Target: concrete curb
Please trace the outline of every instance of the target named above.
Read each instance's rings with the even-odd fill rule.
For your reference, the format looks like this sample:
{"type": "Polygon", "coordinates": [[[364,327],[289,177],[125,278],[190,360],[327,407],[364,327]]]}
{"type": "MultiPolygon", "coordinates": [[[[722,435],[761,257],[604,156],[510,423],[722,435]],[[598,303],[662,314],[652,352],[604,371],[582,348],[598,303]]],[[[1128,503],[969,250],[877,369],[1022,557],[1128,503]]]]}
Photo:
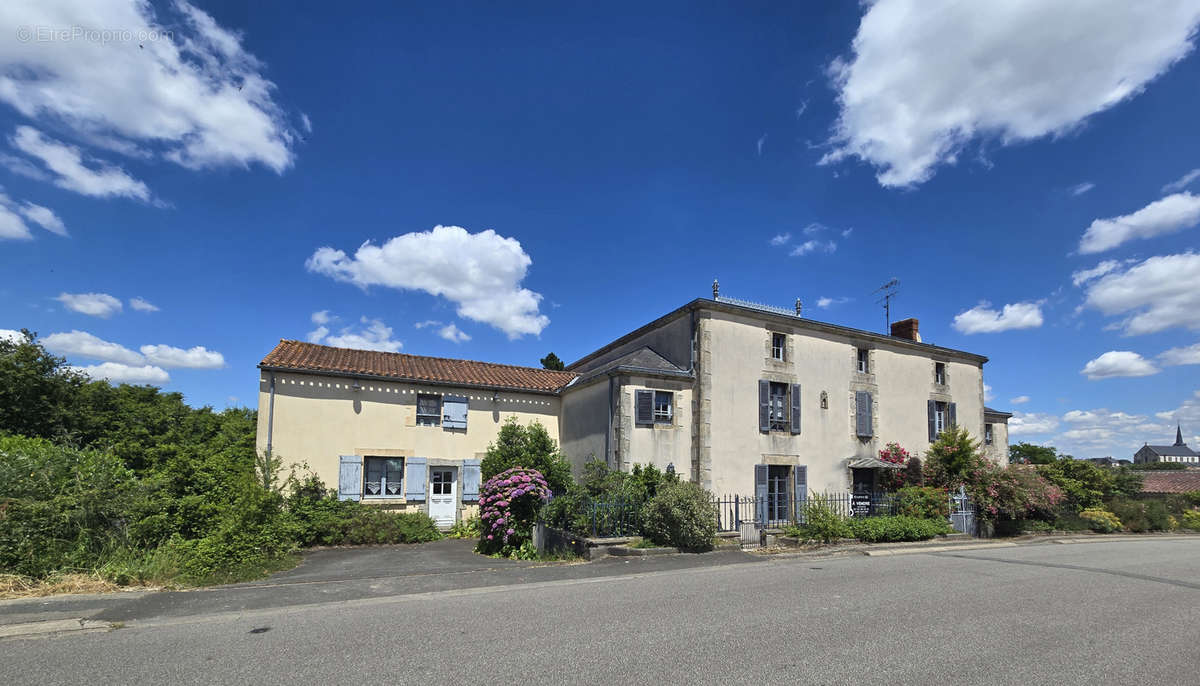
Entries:
{"type": "Polygon", "coordinates": [[[107,631],[117,627],[109,622],[79,618],[77,619],[67,619],[31,622],[0,626],[0,640],[12,638],[39,636],[50,636],[68,633],[82,633],[102,631],[107,631]]]}
{"type": "Polygon", "coordinates": [[[863,555],[875,557],[925,553],[998,548],[1017,547],[1018,543],[1010,542],[1001,542],[997,543],[967,543],[955,545],[924,546],[884,549],[870,549],[862,551],[863,555]]]}

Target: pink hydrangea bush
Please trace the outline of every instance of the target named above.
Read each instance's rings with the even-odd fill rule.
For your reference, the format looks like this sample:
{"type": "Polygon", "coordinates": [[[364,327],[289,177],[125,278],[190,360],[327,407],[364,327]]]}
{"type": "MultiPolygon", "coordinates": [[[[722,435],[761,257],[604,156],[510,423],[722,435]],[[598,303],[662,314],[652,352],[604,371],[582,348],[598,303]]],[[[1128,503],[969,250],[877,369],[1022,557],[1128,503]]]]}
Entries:
{"type": "Polygon", "coordinates": [[[481,527],[478,551],[485,554],[499,553],[503,555],[520,548],[521,544],[532,539],[532,529],[541,506],[551,497],[551,491],[542,474],[538,470],[515,467],[502,472],[487,480],[481,487],[479,500],[481,527]]]}

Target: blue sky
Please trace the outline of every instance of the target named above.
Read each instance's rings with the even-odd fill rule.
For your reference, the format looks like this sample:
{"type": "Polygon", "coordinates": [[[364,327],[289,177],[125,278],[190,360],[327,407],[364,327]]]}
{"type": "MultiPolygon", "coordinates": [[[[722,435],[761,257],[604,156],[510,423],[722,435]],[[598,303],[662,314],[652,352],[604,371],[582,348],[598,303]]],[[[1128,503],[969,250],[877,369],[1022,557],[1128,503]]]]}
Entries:
{"type": "Polygon", "coordinates": [[[1049,443],[1080,456],[1128,456],[1144,441],[1168,443],[1179,420],[1194,445],[1200,441],[1200,255],[1196,251],[1200,206],[1200,60],[1194,49],[1200,12],[1197,2],[964,3],[881,0],[873,4],[759,3],[553,4],[513,13],[491,3],[365,4],[332,14],[324,3],[141,3],[124,0],[21,1],[1,9],[0,79],[0,330],[33,329],[54,349],[95,376],[160,384],[198,405],[254,404],[258,362],[281,337],[534,366],[551,349],[568,362],[721,284],[724,294],[789,307],[798,296],[814,319],[879,331],[885,322],[871,292],[893,276],[902,282],[893,317],[918,316],[925,341],[985,354],[991,406],[1014,411],[1013,439],[1049,443]]]}

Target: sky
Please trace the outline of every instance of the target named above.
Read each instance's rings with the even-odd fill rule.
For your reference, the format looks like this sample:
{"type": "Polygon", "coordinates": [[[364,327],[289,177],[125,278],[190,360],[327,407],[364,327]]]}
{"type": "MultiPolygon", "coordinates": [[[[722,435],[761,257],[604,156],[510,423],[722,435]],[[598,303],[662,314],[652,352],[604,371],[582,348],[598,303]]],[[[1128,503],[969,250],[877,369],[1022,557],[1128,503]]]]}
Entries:
{"type": "Polygon", "coordinates": [[[94,378],[157,385],[216,408],[257,403],[257,364],[280,339],[536,366],[550,350],[569,362],[711,290],[714,277],[725,295],[789,308],[800,297],[806,317],[873,331],[886,330],[876,288],[899,278],[892,319],[917,317],[924,341],[984,355],[988,406],[1013,412],[1009,440],[1048,444],[1079,457],[1129,457],[1143,443],[1172,443],[1177,422],[1193,446],[1200,444],[1200,141],[1199,0],[1134,3],[1116,0],[968,2],[891,0],[860,3],[531,3],[518,10],[492,3],[352,3],[333,13],[327,3],[145,2],[134,0],[9,0],[0,9],[0,337],[30,328],[46,347],[94,378]]]}

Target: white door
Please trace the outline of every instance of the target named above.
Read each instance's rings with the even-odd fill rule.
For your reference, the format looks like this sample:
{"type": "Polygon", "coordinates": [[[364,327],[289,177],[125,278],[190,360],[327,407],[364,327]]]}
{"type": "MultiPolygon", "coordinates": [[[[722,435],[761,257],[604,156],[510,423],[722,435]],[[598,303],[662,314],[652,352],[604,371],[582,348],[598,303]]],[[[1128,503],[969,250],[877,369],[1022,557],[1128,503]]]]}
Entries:
{"type": "Polygon", "coordinates": [[[457,507],[455,491],[457,477],[455,468],[433,467],[430,471],[430,484],[429,515],[440,528],[449,528],[455,524],[457,507]]]}

